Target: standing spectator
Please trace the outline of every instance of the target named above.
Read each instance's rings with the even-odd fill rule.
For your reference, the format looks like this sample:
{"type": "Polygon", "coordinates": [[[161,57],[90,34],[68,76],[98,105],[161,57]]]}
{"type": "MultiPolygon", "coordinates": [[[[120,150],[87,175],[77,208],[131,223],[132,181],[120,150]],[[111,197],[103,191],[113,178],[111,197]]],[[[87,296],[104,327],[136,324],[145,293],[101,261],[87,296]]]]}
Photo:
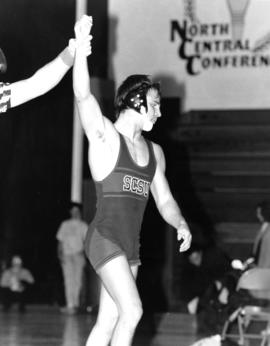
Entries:
{"type": "Polygon", "coordinates": [[[58,230],[56,237],[58,241],[58,255],[61,265],[63,273],[66,302],[66,307],[62,311],[69,314],[75,313],[77,308],[79,307],[80,293],[82,285],[83,271],[85,263],[84,248],[84,241],[88,227],[88,226],[81,218],[81,209],[79,204],[73,203],[70,209],[70,219],[63,221],[58,230]]]}
{"type": "Polygon", "coordinates": [[[19,312],[25,312],[26,299],[26,295],[28,286],[34,283],[34,279],[30,271],[23,267],[23,262],[20,256],[13,256],[11,262],[11,266],[3,271],[1,279],[1,285],[3,293],[3,305],[4,311],[8,311],[13,303],[18,302],[19,312]]]}
{"type": "Polygon", "coordinates": [[[236,258],[232,263],[233,269],[240,270],[239,273],[240,275],[242,271],[244,271],[254,267],[266,268],[270,268],[270,207],[270,202],[265,200],[258,204],[256,208],[256,216],[261,225],[255,237],[252,249],[251,256],[243,262],[236,258]]]}
{"type": "Polygon", "coordinates": [[[253,247],[253,255],[255,264],[259,267],[266,268],[270,268],[270,223],[269,225],[270,219],[270,205],[269,201],[264,201],[257,206],[256,213],[257,217],[261,224],[261,227],[256,236],[253,247]]]}

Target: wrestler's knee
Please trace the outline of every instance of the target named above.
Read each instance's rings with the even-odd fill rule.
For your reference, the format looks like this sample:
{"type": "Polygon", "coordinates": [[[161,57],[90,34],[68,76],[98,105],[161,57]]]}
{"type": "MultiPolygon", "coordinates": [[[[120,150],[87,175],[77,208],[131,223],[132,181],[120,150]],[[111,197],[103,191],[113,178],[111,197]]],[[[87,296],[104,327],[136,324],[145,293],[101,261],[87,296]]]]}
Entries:
{"type": "Polygon", "coordinates": [[[118,312],[115,308],[115,311],[113,308],[113,311],[111,311],[105,315],[98,317],[96,323],[96,327],[101,330],[105,333],[107,334],[111,334],[113,331],[117,322],[119,317],[118,312]]]}
{"type": "Polygon", "coordinates": [[[132,304],[124,309],[120,314],[119,320],[120,319],[122,323],[124,323],[127,327],[131,327],[132,328],[136,327],[142,316],[143,312],[143,310],[141,302],[136,302],[138,303],[132,304]]]}

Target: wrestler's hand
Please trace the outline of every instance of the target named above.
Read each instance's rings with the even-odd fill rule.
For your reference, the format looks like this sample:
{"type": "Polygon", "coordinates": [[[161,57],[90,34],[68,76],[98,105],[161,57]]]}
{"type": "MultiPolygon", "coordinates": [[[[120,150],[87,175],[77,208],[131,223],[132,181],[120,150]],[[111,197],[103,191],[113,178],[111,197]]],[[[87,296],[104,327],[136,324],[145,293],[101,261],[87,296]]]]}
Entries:
{"type": "Polygon", "coordinates": [[[178,241],[181,241],[181,244],[179,250],[181,252],[183,252],[189,249],[189,246],[190,248],[192,238],[191,233],[187,224],[185,221],[182,221],[180,225],[177,229],[177,237],[178,241]]]}
{"type": "Polygon", "coordinates": [[[89,35],[93,24],[93,20],[91,16],[83,15],[75,24],[74,29],[75,33],[75,37],[77,41],[80,41],[85,38],[89,35]]]}
{"type": "Polygon", "coordinates": [[[83,15],[76,23],[74,27],[75,35],[75,42],[71,41],[71,46],[74,42],[76,50],[80,49],[80,53],[82,53],[82,51],[85,56],[89,56],[92,52],[92,48],[91,45],[92,35],[90,35],[91,28],[93,23],[92,18],[91,16],[83,15]]]}

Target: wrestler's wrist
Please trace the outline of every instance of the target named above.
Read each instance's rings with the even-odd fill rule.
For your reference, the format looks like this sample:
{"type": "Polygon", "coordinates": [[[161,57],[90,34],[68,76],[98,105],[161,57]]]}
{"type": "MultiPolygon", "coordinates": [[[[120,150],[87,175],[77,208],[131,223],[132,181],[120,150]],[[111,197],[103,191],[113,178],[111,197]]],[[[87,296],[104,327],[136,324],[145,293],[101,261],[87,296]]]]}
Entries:
{"type": "Polygon", "coordinates": [[[180,229],[184,227],[187,227],[187,224],[185,220],[183,219],[181,220],[180,220],[178,224],[177,229],[180,229]]]}

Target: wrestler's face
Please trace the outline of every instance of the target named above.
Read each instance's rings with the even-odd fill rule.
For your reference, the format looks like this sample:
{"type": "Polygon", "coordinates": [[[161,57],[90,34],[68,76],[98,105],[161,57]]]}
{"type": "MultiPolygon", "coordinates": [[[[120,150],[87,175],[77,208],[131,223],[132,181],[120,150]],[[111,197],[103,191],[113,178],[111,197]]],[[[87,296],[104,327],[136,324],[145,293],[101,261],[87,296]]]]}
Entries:
{"type": "Polygon", "coordinates": [[[143,130],[148,132],[152,130],[153,126],[157,120],[161,115],[160,108],[160,97],[158,91],[155,89],[150,89],[147,93],[146,97],[147,99],[147,106],[148,108],[147,112],[143,112],[144,119],[143,120],[143,130]]]}

